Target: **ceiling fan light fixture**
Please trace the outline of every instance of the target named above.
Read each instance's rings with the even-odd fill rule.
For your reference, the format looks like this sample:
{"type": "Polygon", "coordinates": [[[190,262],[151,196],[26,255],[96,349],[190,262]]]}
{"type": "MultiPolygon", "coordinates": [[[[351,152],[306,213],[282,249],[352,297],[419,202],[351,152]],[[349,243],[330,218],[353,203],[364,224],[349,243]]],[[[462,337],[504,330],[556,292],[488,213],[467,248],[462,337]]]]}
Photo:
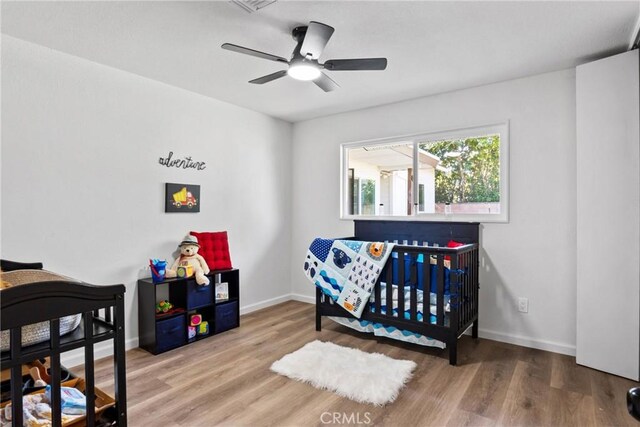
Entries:
{"type": "Polygon", "coordinates": [[[293,64],[288,68],[287,73],[289,76],[295,79],[305,81],[309,81],[317,79],[322,74],[319,68],[315,66],[310,64],[299,63],[297,64],[293,64]]]}
{"type": "MultiPolygon", "coordinates": [[[[325,92],[331,92],[340,86],[322,71],[346,71],[383,70],[387,67],[387,58],[363,58],[341,59],[330,59],[322,63],[318,61],[334,31],[333,27],[312,20],[307,26],[294,27],[291,33],[297,44],[288,60],[283,57],[229,43],[222,44],[221,48],[227,50],[288,65],[287,69],[281,69],[275,72],[249,81],[249,83],[260,85],[288,76],[294,79],[302,81],[311,81],[325,92]]],[[[234,2],[250,3],[257,2],[272,2],[276,0],[230,0],[234,2]]]]}

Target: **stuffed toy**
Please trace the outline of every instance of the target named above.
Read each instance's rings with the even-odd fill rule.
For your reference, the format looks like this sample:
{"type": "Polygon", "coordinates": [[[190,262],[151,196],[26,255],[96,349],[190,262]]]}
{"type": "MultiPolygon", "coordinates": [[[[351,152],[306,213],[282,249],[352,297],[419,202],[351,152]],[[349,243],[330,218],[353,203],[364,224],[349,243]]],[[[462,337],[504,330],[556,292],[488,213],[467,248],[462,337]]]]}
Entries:
{"type": "Polygon", "coordinates": [[[205,275],[209,273],[210,270],[206,262],[202,256],[198,254],[199,246],[197,238],[188,234],[179,245],[181,255],[177,258],[171,268],[166,270],[166,278],[173,278],[177,276],[179,267],[183,271],[189,271],[189,266],[192,268],[197,284],[205,286],[209,285],[210,281],[205,275]]]}
{"type": "Polygon", "coordinates": [[[170,311],[173,307],[173,303],[172,305],[168,300],[163,300],[156,304],[156,313],[166,313],[170,311]]]}

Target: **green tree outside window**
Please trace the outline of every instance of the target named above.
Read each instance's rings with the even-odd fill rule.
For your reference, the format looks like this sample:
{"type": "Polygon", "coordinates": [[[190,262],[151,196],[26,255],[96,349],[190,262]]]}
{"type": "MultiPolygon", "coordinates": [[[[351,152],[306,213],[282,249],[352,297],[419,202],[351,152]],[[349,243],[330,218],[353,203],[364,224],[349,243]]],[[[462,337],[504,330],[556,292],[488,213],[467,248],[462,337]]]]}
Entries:
{"type": "Polygon", "coordinates": [[[436,170],[435,179],[435,203],[447,203],[500,202],[500,138],[498,134],[479,137],[439,141],[419,144],[420,148],[438,157],[441,161],[440,166],[448,171],[436,170]]]}

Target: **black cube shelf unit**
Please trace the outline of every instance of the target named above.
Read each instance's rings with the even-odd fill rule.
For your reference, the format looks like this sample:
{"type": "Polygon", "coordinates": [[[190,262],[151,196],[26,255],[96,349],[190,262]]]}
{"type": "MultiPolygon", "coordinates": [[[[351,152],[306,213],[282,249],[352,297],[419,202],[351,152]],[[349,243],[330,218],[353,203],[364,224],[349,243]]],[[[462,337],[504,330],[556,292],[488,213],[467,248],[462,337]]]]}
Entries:
{"type": "Polygon", "coordinates": [[[139,331],[139,346],[153,354],[159,354],[195,341],[200,340],[239,326],[239,270],[235,269],[212,271],[208,276],[211,283],[207,286],[201,286],[196,283],[194,278],[182,278],[168,279],[159,283],[154,283],[151,278],[138,280],[138,309],[139,331]],[[200,314],[203,321],[207,321],[209,325],[209,333],[205,335],[198,335],[193,339],[188,339],[188,329],[191,314],[200,314]],[[215,284],[224,282],[228,283],[229,298],[222,300],[216,299],[215,284]],[[171,312],[155,314],[156,303],[167,298],[174,306],[171,312]]]}

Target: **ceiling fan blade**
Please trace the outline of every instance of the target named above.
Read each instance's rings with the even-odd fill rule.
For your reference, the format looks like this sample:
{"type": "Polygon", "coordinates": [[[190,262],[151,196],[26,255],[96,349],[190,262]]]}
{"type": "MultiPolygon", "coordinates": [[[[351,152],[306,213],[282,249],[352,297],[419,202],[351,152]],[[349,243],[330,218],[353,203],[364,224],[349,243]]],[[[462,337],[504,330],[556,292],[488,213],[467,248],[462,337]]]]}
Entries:
{"type": "Polygon", "coordinates": [[[228,43],[224,43],[221,47],[224,49],[232,51],[239,53],[245,54],[260,58],[278,62],[287,63],[288,65],[288,61],[284,58],[274,55],[262,52],[244,47],[228,43]]]}
{"type": "Polygon", "coordinates": [[[249,81],[249,83],[258,84],[262,84],[275,80],[284,76],[287,74],[287,70],[283,70],[249,81]]]}
{"type": "Polygon", "coordinates": [[[312,81],[315,83],[315,84],[326,92],[329,92],[339,88],[339,85],[324,73],[321,73],[320,77],[312,81]]]}
{"type": "Polygon", "coordinates": [[[333,71],[362,70],[382,70],[386,69],[387,63],[387,58],[363,58],[361,59],[334,59],[326,61],[323,65],[325,69],[333,71]]]}
{"type": "Polygon", "coordinates": [[[300,52],[303,56],[308,58],[310,54],[311,59],[318,59],[332,35],[334,31],[333,27],[315,21],[311,21],[308,26],[305,37],[301,46],[300,52]]]}

